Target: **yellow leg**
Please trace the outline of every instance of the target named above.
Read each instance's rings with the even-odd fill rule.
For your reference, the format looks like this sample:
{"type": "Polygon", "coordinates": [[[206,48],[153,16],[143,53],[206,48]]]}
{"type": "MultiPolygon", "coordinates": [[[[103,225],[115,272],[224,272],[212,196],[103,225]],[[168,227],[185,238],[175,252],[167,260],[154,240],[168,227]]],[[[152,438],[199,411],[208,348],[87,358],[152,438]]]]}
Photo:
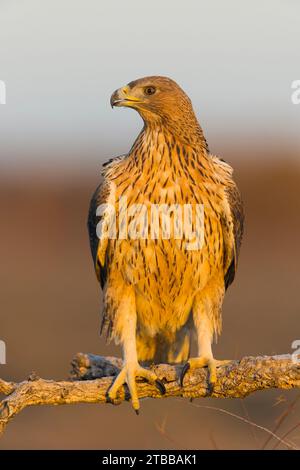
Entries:
{"type": "Polygon", "coordinates": [[[139,408],[140,408],[136,384],[136,377],[144,378],[157,387],[161,394],[164,394],[166,390],[163,384],[157,377],[155,373],[147,369],[143,368],[136,362],[134,363],[125,363],[124,366],[116,378],[109,391],[108,394],[109,399],[113,402],[116,399],[118,391],[123,384],[127,384],[131,397],[132,406],[137,414],[139,414],[139,408]]]}
{"type": "Polygon", "coordinates": [[[198,349],[198,357],[190,358],[184,366],[181,373],[180,382],[183,387],[184,378],[188,370],[197,368],[208,367],[209,373],[209,386],[212,391],[217,379],[217,367],[228,363],[232,361],[221,361],[214,359],[212,351],[213,327],[211,320],[211,316],[208,315],[205,309],[206,304],[198,300],[193,307],[193,317],[197,335],[198,349]]]}
{"type": "Polygon", "coordinates": [[[127,384],[131,397],[132,406],[137,414],[138,414],[140,408],[136,383],[136,377],[144,378],[155,385],[162,395],[165,393],[165,388],[162,382],[157,378],[156,374],[148,369],[143,368],[139,365],[137,357],[136,334],[136,321],[135,298],[133,293],[129,292],[127,296],[120,305],[118,309],[123,309],[123,315],[120,315],[122,322],[120,329],[122,333],[121,338],[123,348],[124,364],[122,369],[116,378],[108,392],[108,397],[112,402],[116,399],[118,391],[123,384],[127,384]]]}

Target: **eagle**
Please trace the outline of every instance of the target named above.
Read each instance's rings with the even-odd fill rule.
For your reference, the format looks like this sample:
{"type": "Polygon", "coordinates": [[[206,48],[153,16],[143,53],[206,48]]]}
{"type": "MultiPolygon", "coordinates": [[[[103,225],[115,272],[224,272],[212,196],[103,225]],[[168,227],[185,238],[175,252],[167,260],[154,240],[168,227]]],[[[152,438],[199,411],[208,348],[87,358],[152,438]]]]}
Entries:
{"type": "Polygon", "coordinates": [[[137,391],[136,380],[146,380],[155,385],[161,394],[165,393],[165,386],[148,365],[155,363],[182,363],[181,386],[189,369],[208,367],[208,385],[212,388],[216,380],[217,367],[224,362],[214,359],[211,342],[220,334],[222,326],[222,305],[225,291],[234,280],[242,238],[244,217],[241,196],[233,177],[233,169],[225,161],[210,153],[208,145],[189,98],[177,83],[170,78],[159,76],[149,76],[131,82],[114,92],[111,97],[111,106],[132,108],[139,113],[143,121],[143,127],[128,153],[111,159],[103,165],[101,181],[91,199],[88,220],[90,243],[96,274],[103,291],[103,315],[101,331],[106,331],[107,337],[123,347],[123,366],[108,392],[108,398],[113,404],[121,387],[127,384],[134,409],[138,415],[140,406],[137,391]],[[197,357],[190,357],[190,346],[193,335],[197,342],[197,357]]]}

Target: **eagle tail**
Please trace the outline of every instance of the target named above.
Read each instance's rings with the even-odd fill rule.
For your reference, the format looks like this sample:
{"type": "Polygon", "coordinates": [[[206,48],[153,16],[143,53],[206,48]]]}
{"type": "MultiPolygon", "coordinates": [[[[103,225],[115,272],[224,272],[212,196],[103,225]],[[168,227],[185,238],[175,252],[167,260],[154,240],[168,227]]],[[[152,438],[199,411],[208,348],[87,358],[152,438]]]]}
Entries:
{"type": "Polygon", "coordinates": [[[176,333],[175,337],[169,338],[162,334],[151,337],[138,333],[137,336],[137,346],[138,360],[142,363],[146,364],[173,363],[183,363],[187,361],[189,357],[191,338],[191,332],[189,328],[184,327],[176,333]]]}

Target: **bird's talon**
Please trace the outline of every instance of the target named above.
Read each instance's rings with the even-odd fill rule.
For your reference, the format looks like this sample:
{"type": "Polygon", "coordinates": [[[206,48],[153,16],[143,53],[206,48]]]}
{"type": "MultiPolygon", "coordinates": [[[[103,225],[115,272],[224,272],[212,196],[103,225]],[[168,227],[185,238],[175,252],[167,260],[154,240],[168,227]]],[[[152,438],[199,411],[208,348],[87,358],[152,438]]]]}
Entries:
{"type": "Polygon", "coordinates": [[[114,404],[113,401],[107,393],[106,399],[106,403],[110,404],[114,404]]]}
{"type": "Polygon", "coordinates": [[[208,379],[209,385],[208,383],[208,388],[210,395],[214,391],[214,387],[217,381],[217,367],[224,365],[226,365],[231,362],[227,360],[223,361],[217,360],[213,358],[205,356],[200,356],[202,357],[190,358],[189,360],[183,367],[180,378],[181,386],[183,386],[183,381],[186,374],[189,369],[194,369],[199,368],[208,367],[209,374],[208,379]]]}
{"type": "Polygon", "coordinates": [[[183,367],[181,372],[180,379],[180,384],[182,388],[183,386],[183,384],[184,378],[187,372],[190,368],[190,364],[188,361],[183,367]]]}
{"type": "Polygon", "coordinates": [[[160,393],[163,395],[166,393],[166,389],[164,385],[161,380],[157,379],[155,380],[155,384],[160,393]]]}
{"type": "Polygon", "coordinates": [[[123,368],[115,379],[108,393],[108,398],[112,404],[117,395],[118,391],[121,387],[125,385],[125,397],[131,398],[132,406],[137,415],[139,412],[139,402],[137,389],[136,382],[136,378],[139,377],[145,379],[151,383],[154,383],[162,395],[166,392],[164,384],[159,380],[153,372],[147,369],[141,367],[139,364],[133,365],[132,364],[128,365],[125,364],[123,368]]]}

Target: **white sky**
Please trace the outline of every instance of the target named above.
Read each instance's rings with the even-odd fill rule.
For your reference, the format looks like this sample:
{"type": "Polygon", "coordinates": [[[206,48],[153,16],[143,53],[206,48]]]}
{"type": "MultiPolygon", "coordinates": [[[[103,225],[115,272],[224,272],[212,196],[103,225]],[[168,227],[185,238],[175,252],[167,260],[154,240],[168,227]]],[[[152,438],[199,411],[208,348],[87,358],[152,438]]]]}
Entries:
{"type": "Polygon", "coordinates": [[[0,159],[5,162],[14,160],[28,164],[28,152],[33,160],[47,158],[71,159],[74,154],[98,160],[127,151],[141,126],[140,118],[131,110],[110,110],[109,101],[111,93],[117,88],[138,77],[156,74],[171,76],[189,93],[212,150],[222,151],[222,141],[238,138],[271,140],[279,136],[300,150],[299,137],[300,107],[291,103],[291,82],[300,78],[300,1],[296,0],[159,0],[106,0],[0,0],[0,79],[5,81],[7,89],[7,105],[0,105],[0,159]]]}

